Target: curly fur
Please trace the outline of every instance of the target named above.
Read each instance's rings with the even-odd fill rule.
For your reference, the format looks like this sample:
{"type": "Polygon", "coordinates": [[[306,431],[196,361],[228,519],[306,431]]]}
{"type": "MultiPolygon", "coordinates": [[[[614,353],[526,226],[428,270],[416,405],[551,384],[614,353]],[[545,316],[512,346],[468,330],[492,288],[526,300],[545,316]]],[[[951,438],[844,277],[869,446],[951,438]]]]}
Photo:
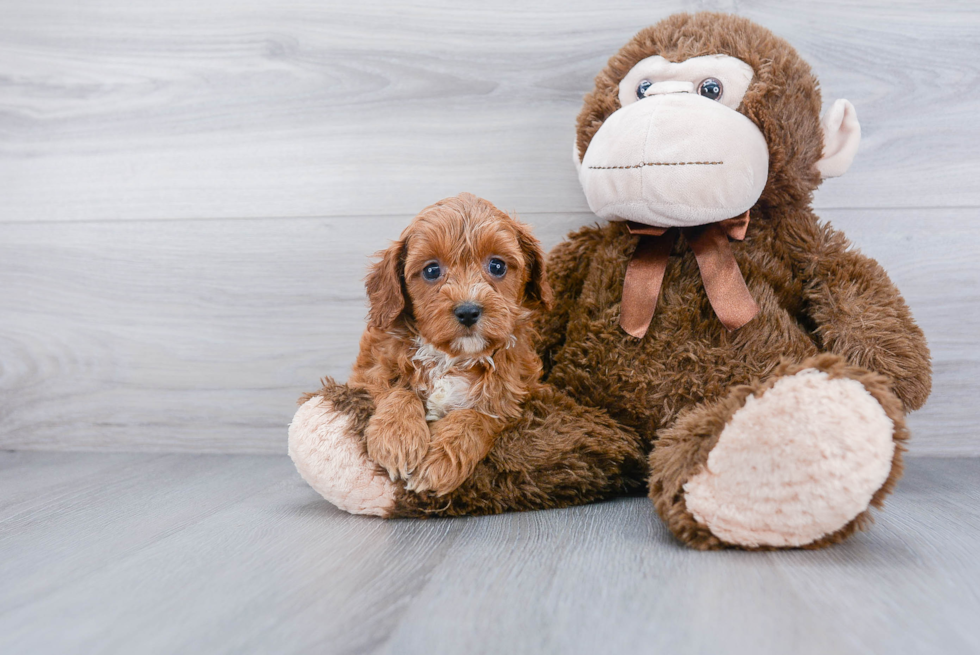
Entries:
{"type": "Polygon", "coordinates": [[[366,428],[368,456],[386,468],[392,478],[410,480],[413,488],[443,494],[458,486],[490,449],[495,435],[508,421],[519,417],[521,401],[538,383],[543,368],[534,349],[532,319],[535,309],[550,302],[543,252],[528,228],[475,195],[461,194],[425,208],[386,251],[381,252],[365,283],[370,303],[369,320],[349,382],[351,387],[368,391],[377,407],[366,428]],[[476,304],[483,311],[474,325],[463,325],[453,312],[464,303],[476,304]],[[498,279],[486,267],[493,257],[506,263],[507,269],[498,279]],[[422,277],[423,268],[434,263],[440,265],[441,276],[431,281],[422,277]]]}

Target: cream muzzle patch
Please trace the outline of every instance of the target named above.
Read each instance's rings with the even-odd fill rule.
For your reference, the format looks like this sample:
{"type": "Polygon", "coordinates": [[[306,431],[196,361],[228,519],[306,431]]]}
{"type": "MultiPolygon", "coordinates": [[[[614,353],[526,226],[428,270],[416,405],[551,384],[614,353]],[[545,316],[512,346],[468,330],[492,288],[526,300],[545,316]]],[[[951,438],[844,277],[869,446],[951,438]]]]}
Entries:
{"type": "Polygon", "coordinates": [[[580,165],[579,177],[591,210],[604,220],[626,220],[659,227],[688,227],[721,221],[743,214],[755,204],[765,187],[768,174],[768,149],[764,136],[753,122],[736,110],[753,76],[751,67],[736,58],[724,56],[699,57],[675,64],[657,56],[640,61],[623,79],[619,92],[621,108],[609,116],[593,137],[580,165]],[[713,100],[699,94],[699,90],[721,91],[713,100]]]}

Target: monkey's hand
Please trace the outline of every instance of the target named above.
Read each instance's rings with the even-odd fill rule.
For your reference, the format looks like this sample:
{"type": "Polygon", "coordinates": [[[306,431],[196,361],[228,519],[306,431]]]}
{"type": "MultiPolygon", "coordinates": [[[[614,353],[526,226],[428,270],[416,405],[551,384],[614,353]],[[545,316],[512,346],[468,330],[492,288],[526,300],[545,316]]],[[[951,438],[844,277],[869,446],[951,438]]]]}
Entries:
{"type": "Polygon", "coordinates": [[[387,395],[376,398],[376,409],[365,430],[366,445],[368,457],[386,470],[392,481],[403,479],[407,480],[412,472],[416,470],[428,451],[430,435],[425,418],[424,406],[418,397],[412,392],[406,389],[393,389],[387,395]]]}

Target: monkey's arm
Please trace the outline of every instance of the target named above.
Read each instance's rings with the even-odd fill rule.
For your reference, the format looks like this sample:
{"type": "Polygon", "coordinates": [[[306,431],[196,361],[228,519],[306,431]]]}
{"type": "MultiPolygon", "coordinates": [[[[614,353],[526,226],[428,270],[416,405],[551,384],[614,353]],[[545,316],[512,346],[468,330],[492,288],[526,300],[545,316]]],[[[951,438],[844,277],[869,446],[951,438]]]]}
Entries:
{"type": "Polygon", "coordinates": [[[593,227],[588,227],[571,234],[552,249],[548,256],[547,263],[548,279],[554,294],[553,308],[549,311],[542,311],[535,322],[539,337],[538,352],[541,357],[546,377],[552,366],[554,356],[565,342],[565,335],[570,316],[579,299],[596,245],[597,230],[593,227]]]}
{"type": "Polygon", "coordinates": [[[406,490],[403,483],[393,483],[365,453],[366,429],[376,409],[369,393],[326,379],[322,390],[304,397],[289,429],[289,452],[303,478],[331,503],[348,512],[389,517],[482,514],[566,507],[642,490],[647,478],[647,449],[637,433],[616,423],[604,411],[581,406],[547,385],[534,388],[524,402],[522,416],[508,424],[494,436],[489,454],[477,463],[473,473],[456,489],[442,497],[430,492],[416,494],[406,490]]]}
{"type": "Polygon", "coordinates": [[[893,380],[895,393],[902,401],[907,411],[918,409],[924,404],[931,390],[931,358],[925,336],[914,320],[902,296],[878,263],[854,250],[844,235],[826,226],[819,226],[816,233],[817,252],[810,254],[803,263],[804,298],[808,315],[815,325],[815,334],[825,350],[843,356],[851,363],[888,376],[893,380]]]}

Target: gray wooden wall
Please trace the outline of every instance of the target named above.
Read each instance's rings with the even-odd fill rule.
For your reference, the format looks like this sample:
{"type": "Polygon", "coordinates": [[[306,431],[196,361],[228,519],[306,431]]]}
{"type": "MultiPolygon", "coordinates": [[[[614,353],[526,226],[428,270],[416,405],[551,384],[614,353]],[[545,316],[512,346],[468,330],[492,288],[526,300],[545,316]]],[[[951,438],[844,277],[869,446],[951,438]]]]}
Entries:
{"type": "Polygon", "coordinates": [[[975,2],[630,2],[587,0],[460,2],[342,2],[315,0],[168,0],[1,0],[0,5],[0,448],[284,452],[285,429],[297,396],[326,374],[346,378],[366,312],[360,280],[369,254],[383,247],[420,208],[444,196],[470,190],[525,218],[550,247],[571,229],[592,221],[569,159],[575,114],[598,69],[636,30],[678,10],[715,9],[742,13],[791,40],[821,77],[825,100],[848,97],[857,107],[865,135],[857,161],[846,177],[826,182],[815,199],[818,211],[890,270],[928,335],[935,360],[935,393],[926,408],[912,417],[914,454],[980,454],[977,423],[980,388],[980,9],[975,2]]]}

